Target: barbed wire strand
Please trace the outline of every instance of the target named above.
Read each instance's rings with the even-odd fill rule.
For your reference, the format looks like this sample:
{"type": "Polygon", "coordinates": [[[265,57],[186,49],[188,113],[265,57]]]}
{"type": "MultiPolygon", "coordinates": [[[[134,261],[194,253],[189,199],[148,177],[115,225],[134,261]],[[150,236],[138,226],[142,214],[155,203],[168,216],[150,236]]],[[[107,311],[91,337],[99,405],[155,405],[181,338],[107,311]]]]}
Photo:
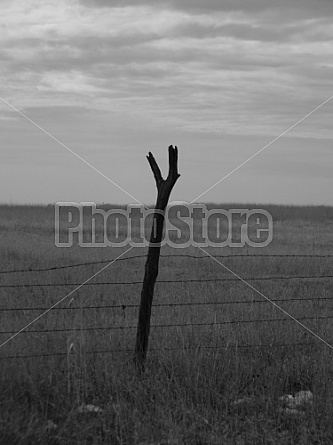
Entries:
{"type": "MultiPolygon", "coordinates": [[[[23,332],[37,321],[66,299],[75,292],[82,287],[99,274],[107,268],[114,263],[115,260],[105,266],[86,280],[73,290],[69,293],[63,297],[57,302],[50,307],[45,311],[30,322],[5,341],[4,342],[0,344],[0,349],[17,336],[23,332]]],[[[134,247],[130,247],[127,251],[123,252],[120,256],[121,256],[125,254],[133,248],[134,247]]]]}
{"type": "MultiPolygon", "coordinates": [[[[279,276],[257,277],[245,277],[244,280],[249,281],[293,280],[308,280],[329,279],[333,278],[333,275],[316,275],[314,276],[279,276]]],[[[200,282],[204,283],[209,282],[236,282],[240,280],[237,278],[232,278],[227,277],[223,278],[214,278],[198,279],[176,280],[156,280],[156,283],[166,284],[187,283],[196,283],[200,282]]],[[[0,288],[14,288],[47,287],[55,287],[78,286],[81,284],[79,283],[63,283],[28,283],[15,285],[11,284],[1,284],[0,288]]],[[[141,279],[140,281],[122,282],[108,282],[86,283],[87,286],[114,285],[135,285],[142,284],[141,279]]]]}
{"type": "MultiPolygon", "coordinates": [[[[215,258],[229,258],[272,258],[276,257],[281,258],[333,258],[333,255],[329,254],[245,254],[232,254],[230,255],[216,255],[215,258]]],[[[88,266],[100,264],[108,263],[114,259],[106,259],[104,260],[92,261],[88,262],[78,263],[67,265],[58,266],[54,266],[46,268],[42,268],[14,269],[10,270],[0,271],[0,274],[20,273],[31,272],[41,272],[57,270],[66,269],[77,267],[88,266]]],[[[170,254],[168,255],[161,255],[161,258],[184,258],[203,259],[207,259],[207,256],[199,256],[187,254],[170,254]]],[[[146,254],[142,255],[137,255],[126,258],[119,258],[114,261],[124,261],[136,259],[141,258],[146,258],[146,254]]]]}
{"type": "MultiPolygon", "coordinates": [[[[287,322],[292,320],[284,318],[269,318],[265,319],[259,318],[261,319],[235,320],[227,320],[219,322],[211,322],[189,323],[163,324],[151,325],[151,329],[170,328],[182,328],[216,326],[234,324],[264,323],[269,322],[287,322]]],[[[21,333],[23,334],[43,334],[53,332],[87,332],[121,330],[130,330],[137,329],[137,325],[130,325],[128,326],[111,326],[104,327],[98,326],[71,328],[40,329],[38,330],[26,330],[21,333]]],[[[309,317],[311,316],[298,318],[298,320],[329,320],[333,319],[333,316],[309,317]]],[[[0,334],[11,334],[16,331],[0,331],[0,334]]],[[[293,318],[292,321],[296,321],[293,318]]]]}
{"type": "Polygon", "coordinates": [[[254,287],[244,279],[237,274],[215,258],[203,249],[199,247],[200,251],[201,250],[209,256],[216,262],[225,269],[227,270],[233,275],[245,284],[250,288],[260,295],[266,300],[268,301],[275,307],[296,323],[302,327],[319,340],[327,346],[332,350],[333,350],[333,346],[326,341],[321,337],[293,316],[272,300],[265,296],[264,294],[254,287]]]}
{"type": "MultiPolygon", "coordinates": [[[[199,259],[207,258],[211,257],[236,277],[236,278],[175,280],[157,280],[157,283],[176,283],[199,282],[242,281],[255,291],[265,298],[265,301],[257,300],[248,302],[240,301],[213,302],[169,303],[153,305],[154,307],[177,306],[186,306],[220,304],[238,304],[267,302],[272,304],[278,308],[282,312],[332,349],[333,347],[279,306],[274,301],[282,302],[311,300],[316,301],[330,298],[309,298],[307,299],[301,298],[285,300],[271,300],[244,280],[256,280],[260,281],[273,280],[306,279],[333,278],[331,275],[313,276],[296,276],[258,277],[241,278],[224,265],[217,260],[217,258],[244,257],[279,257],[280,255],[222,255],[213,257],[207,252],[201,249],[208,256],[180,255],[165,255],[162,257],[183,257],[199,259]]],[[[0,348],[22,332],[33,333],[72,331],[81,329],[74,329],[35,331],[25,331],[35,322],[58,305],[77,290],[84,285],[119,285],[142,284],[142,281],[128,282],[117,282],[91,283],[90,281],[109,266],[118,260],[127,260],[144,257],[145,255],[131,256],[133,257],[115,259],[83,283],[61,283],[55,284],[51,283],[43,284],[4,285],[0,285],[0,287],[41,287],[43,286],[52,287],[73,285],[79,286],[41,314],[35,319],[0,345],[0,348]]],[[[151,327],[175,327],[200,326],[237,323],[259,322],[282,321],[285,319],[261,319],[257,320],[248,320],[228,322],[179,325],[157,325],[151,327]]],[[[85,330],[126,329],[135,329],[136,326],[129,327],[106,328],[97,327],[82,329],[85,330]]],[[[281,255],[290,257],[332,257],[333,255],[281,255]]],[[[103,308],[116,307],[124,309],[128,307],[138,307],[138,305],[110,305],[103,308]]],[[[4,311],[9,310],[43,310],[46,308],[21,308],[9,309],[5,308],[4,311]]],[[[329,319],[332,317],[304,317],[299,320],[324,319],[329,319]]],[[[94,306],[82,309],[99,309],[104,307],[94,306]]],[[[90,263],[82,263],[79,265],[96,264],[101,262],[92,262],[90,263]]],[[[9,334],[14,333],[11,331],[5,331],[0,334],[9,334]]],[[[57,308],[57,310],[64,309],[80,309],[82,308],[57,308]]],[[[131,248],[121,254],[125,255],[131,248]]],[[[65,268],[69,266],[62,266],[59,268],[65,268]]],[[[78,265],[72,265],[68,267],[74,267],[78,265]]],[[[31,272],[36,270],[24,270],[31,272]]],[[[49,268],[42,270],[51,270],[49,268]]]]}
{"type": "MultiPolygon", "coordinates": [[[[266,300],[252,299],[254,300],[233,300],[219,301],[197,302],[190,302],[182,303],[178,302],[170,303],[155,303],[153,308],[166,307],[210,306],[212,305],[217,306],[222,305],[253,304],[267,304],[270,302],[266,300]]],[[[89,310],[94,309],[98,310],[111,309],[121,309],[123,310],[140,307],[138,303],[134,304],[129,304],[124,304],[104,305],[94,306],[60,307],[54,308],[54,311],[59,311],[63,310],[67,311],[76,310],[89,310]]],[[[301,297],[285,299],[275,299],[271,301],[287,303],[296,302],[302,302],[306,301],[311,302],[316,302],[320,301],[333,300],[333,296],[329,297],[301,297]]],[[[31,311],[39,311],[46,310],[48,307],[17,307],[15,308],[0,308],[0,312],[31,311]]]]}

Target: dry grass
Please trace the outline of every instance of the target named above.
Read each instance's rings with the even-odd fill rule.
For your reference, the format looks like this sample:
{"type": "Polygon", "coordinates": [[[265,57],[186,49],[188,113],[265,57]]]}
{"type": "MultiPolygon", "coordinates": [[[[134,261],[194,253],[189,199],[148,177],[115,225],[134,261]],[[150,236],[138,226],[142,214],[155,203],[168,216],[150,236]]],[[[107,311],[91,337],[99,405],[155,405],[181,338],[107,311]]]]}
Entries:
{"type": "MultiPolygon", "coordinates": [[[[146,374],[139,376],[132,365],[132,353],[95,353],[104,350],[134,349],[135,329],[123,329],[137,325],[137,305],[140,297],[140,286],[107,285],[83,287],[30,328],[34,330],[65,330],[39,333],[22,333],[0,350],[1,384],[0,443],[87,444],[261,444],[324,444],[333,442],[332,413],[332,367],[331,350],[284,316],[252,290],[240,282],[174,283],[156,285],[152,325],[178,325],[165,328],[152,328],[146,374]],[[314,403],[304,409],[304,415],[291,417],[280,412],[278,398],[283,394],[296,392],[302,389],[310,389],[314,394],[314,403]],[[77,409],[83,403],[95,404],[104,410],[100,413],[81,414],[77,409]],[[47,354],[51,353],[63,355],[18,359],[5,358],[10,356],[47,354]],[[192,305],[161,306],[167,303],[188,303],[192,305]],[[235,406],[234,400],[245,397],[247,401],[235,406]],[[295,346],[274,346],[293,342],[295,346]],[[263,344],[269,347],[250,347],[263,344]]],[[[57,249],[54,244],[52,207],[1,207],[0,227],[1,257],[0,270],[44,267],[113,258],[119,255],[119,249],[83,249],[76,246],[70,249],[57,249]]],[[[328,208],[287,208],[271,207],[275,222],[273,243],[264,249],[210,249],[211,254],[246,253],[265,254],[330,254],[333,246],[332,211],[328,208]]],[[[268,298],[282,300],[278,304],[332,344],[332,279],[250,282],[268,298]]],[[[16,331],[75,287],[55,287],[0,288],[1,332],[16,331]]],[[[225,264],[242,277],[288,275],[318,275],[331,274],[332,259],[314,258],[237,258],[224,259],[225,264]]],[[[179,280],[231,277],[223,268],[209,259],[161,258],[159,280],[179,280]]],[[[100,265],[45,272],[0,275],[0,284],[80,283],[99,270],[100,265]]],[[[93,281],[141,281],[143,275],[144,257],[114,264],[93,281]]],[[[184,251],[177,249],[176,254],[203,254],[193,248],[184,251]]],[[[144,253],[137,249],[130,252],[128,256],[144,253]]],[[[175,253],[164,246],[162,254],[175,253]]],[[[0,338],[3,342],[10,335],[1,333],[0,338]]]]}

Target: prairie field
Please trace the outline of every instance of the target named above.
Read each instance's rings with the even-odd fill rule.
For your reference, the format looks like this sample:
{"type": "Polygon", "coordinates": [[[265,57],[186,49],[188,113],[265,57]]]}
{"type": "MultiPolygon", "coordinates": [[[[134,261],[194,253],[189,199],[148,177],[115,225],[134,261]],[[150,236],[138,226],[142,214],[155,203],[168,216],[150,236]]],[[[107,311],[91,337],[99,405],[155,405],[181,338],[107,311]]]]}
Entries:
{"type": "MultiPolygon", "coordinates": [[[[176,250],[167,245],[162,247],[152,312],[148,354],[144,373],[139,373],[133,363],[133,358],[140,298],[147,248],[111,247],[81,248],[76,242],[69,248],[55,247],[54,206],[0,206],[0,313],[1,317],[0,348],[1,385],[0,444],[333,444],[333,324],[333,208],[229,204],[220,208],[263,208],[272,214],[274,225],[273,241],[266,247],[212,247],[205,249],[216,261],[194,246],[176,250]],[[285,395],[294,395],[300,391],[311,391],[314,399],[295,410],[287,410],[280,398],[285,395]],[[83,412],[88,405],[96,406],[96,412],[83,412]]],[[[102,234],[102,227],[96,227],[97,237],[102,234]]]]}

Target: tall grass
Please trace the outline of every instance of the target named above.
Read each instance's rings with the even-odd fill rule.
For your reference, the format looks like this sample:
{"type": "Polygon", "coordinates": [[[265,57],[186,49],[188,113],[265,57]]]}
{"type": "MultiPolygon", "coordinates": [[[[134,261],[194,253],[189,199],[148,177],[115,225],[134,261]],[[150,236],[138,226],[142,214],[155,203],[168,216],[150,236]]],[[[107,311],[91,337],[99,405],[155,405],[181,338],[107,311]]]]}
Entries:
{"type": "MultiPolygon", "coordinates": [[[[166,258],[161,257],[159,279],[174,281],[168,284],[156,283],[148,359],[145,375],[137,374],[132,362],[141,285],[85,285],[28,329],[47,332],[23,332],[0,349],[1,387],[0,443],[109,444],[166,443],[180,444],[261,443],[331,443],[333,439],[332,419],[332,363],[331,350],[240,281],[191,283],[175,282],[181,280],[231,277],[227,271],[210,259],[166,258]],[[293,394],[300,390],[312,390],[315,401],[303,410],[301,415],[291,417],[280,411],[279,397],[287,393],[293,394]],[[93,404],[104,409],[99,413],[80,413],[78,409],[82,404],[93,404]],[[30,355],[40,356],[31,358],[7,358],[30,355]],[[236,399],[244,399],[245,403],[235,404],[236,399]],[[153,327],[157,325],[177,325],[172,327],[153,327]]],[[[4,206],[0,210],[1,270],[39,268],[115,258],[125,249],[97,248],[85,249],[75,245],[68,250],[54,247],[53,208],[4,206]]],[[[210,254],[332,254],[332,208],[264,207],[274,215],[274,240],[264,249],[209,249],[210,254]]],[[[332,279],[319,280],[251,281],[252,285],[270,299],[279,299],[278,304],[327,341],[333,344],[332,319],[332,279]]],[[[16,332],[76,287],[61,287],[0,288],[1,332],[16,332]]],[[[242,277],[289,275],[331,275],[331,258],[258,258],[225,258],[222,263],[242,277]]],[[[98,264],[54,271],[0,275],[0,284],[82,283],[103,266],[98,264]]],[[[142,281],[144,257],[113,264],[92,281],[116,282],[142,281]]],[[[161,255],[190,253],[200,256],[204,254],[193,248],[172,250],[165,245],[161,255]]],[[[127,256],[145,253],[145,249],[134,249],[127,256]]],[[[11,334],[0,334],[1,343],[11,334]]]]}

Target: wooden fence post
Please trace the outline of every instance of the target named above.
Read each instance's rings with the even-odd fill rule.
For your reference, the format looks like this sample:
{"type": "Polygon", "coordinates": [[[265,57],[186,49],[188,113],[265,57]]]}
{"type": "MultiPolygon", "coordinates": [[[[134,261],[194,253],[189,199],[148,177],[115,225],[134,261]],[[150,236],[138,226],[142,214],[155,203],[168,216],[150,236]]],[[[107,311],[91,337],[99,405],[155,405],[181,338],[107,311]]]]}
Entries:
{"type": "Polygon", "coordinates": [[[145,267],[145,272],[141,295],[135,350],[134,361],[139,370],[143,372],[147,352],[150,327],[151,309],[153,300],[154,288],[158,272],[161,243],[163,234],[164,218],[165,220],[164,211],[168,203],[170,194],[177,180],[181,176],[178,172],[178,148],[171,145],[169,148],[169,170],[167,178],[163,179],[161,172],[155,159],[150,151],[147,157],[154,176],[157,188],[157,199],[155,207],[155,212],[153,216],[153,222],[145,267]]]}

